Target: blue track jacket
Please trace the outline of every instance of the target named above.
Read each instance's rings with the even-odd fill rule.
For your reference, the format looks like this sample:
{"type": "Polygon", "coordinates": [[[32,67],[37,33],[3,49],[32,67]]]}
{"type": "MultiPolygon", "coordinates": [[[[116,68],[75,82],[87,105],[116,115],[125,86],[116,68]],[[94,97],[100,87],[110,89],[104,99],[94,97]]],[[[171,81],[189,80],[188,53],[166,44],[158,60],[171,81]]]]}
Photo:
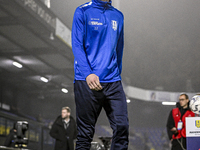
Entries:
{"type": "Polygon", "coordinates": [[[96,74],[99,78],[100,82],[113,82],[121,80],[122,60],[124,40],[124,31],[123,27],[124,21],[123,14],[112,6],[111,7],[111,2],[104,2],[100,0],[92,0],[92,1],[84,4],[78,7],[75,12],[74,15],[72,30],[72,48],[74,56],[74,62],[75,80],[86,80],[86,77],[90,74],[96,74]]]}

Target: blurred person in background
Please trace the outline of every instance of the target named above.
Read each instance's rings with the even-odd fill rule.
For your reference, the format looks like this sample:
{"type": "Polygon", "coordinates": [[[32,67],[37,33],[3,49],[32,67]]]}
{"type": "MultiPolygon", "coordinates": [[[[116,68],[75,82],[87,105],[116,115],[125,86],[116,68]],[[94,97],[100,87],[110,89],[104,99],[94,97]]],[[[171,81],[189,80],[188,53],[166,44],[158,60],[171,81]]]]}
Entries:
{"type": "Polygon", "coordinates": [[[89,150],[93,139],[95,128],[95,124],[103,107],[109,120],[113,133],[111,148],[111,150],[128,150],[128,127],[129,129],[127,106],[126,97],[121,82],[122,60],[124,41],[124,17],[122,13],[111,5],[111,0],[92,0],[92,1],[84,4],[78,7],[77,8],[74,14],[72,29],[72,48],[74,56],[74,68],[75,74],[74,83],[75,103],[76,101],[77,126],[78,132],[76,146],[76,150],[89,150]]]}
{"type": "Polygon", "coordinates": [[[196,115],[190,110],[189,105],[189,98],[187,94],[183,93],[179,95],[179,102],[177,102],[176,107],[177,108],[172,109],[172,110],[169,115],[167,122],[167,131],[169,139],[171,140],[172,146],[171,150],[185,150],[186,148],[186,125],[185,118],[188,117],[193,117],[196,115]]]}
{"type": "Polygon", "coordinates": [[[50,131],[50,135],[56,140],[55,145],[55,146],[54,150],[74,150],[74,140],[76,139],[77,131],[76,127],[76,123],[72,116],[71,115],[71,109],[68,107],[63,107],[61,113],[61,115],[57,117],[57,118],[53,124],[51,129],[50,131]]]}
{"type": "Polygon", "coordinates": [[[14,149],[15,145],[15,141],[14,141],[17,137],[17,133],[16,126],[15,128],[16,123],[14,123],[13,127],[10,131],[10,132],[6,138],[5,143],[4,141],[4,146],[9,147],[13,147],[14,149]]]}

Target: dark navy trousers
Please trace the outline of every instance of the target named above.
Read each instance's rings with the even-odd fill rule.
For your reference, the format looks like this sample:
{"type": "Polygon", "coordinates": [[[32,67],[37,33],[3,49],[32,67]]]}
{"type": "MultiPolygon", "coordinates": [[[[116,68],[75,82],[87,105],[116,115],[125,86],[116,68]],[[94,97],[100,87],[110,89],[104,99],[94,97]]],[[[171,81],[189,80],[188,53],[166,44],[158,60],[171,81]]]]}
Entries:
{"type": "Polygon", "coordinates": [[[103,107],[105,111],[110,123],[110,125],[113,131],[113,135],[112,139],[111,150],[128,150],[128,140],[129,132],[128,130],[129,126],[127,108],[126,97],[122,86],[121,81],[114,82],[110,83],[101,83],[103,89],[100,91],[96,91],[89,89],[88,85],[87,85],[86,81],[75,81],[74,86],[75,100],[76,104],[77,126],[78,132],[76,146],[76,150],[89,150],[92,142],[95,130],[95,126],[98,117],[103,107]]]}

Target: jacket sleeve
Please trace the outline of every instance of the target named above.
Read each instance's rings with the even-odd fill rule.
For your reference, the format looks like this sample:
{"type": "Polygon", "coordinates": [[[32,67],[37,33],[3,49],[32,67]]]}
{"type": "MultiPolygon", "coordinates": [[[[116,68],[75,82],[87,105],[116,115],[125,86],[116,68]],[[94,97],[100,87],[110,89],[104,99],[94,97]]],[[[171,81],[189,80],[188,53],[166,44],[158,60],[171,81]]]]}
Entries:
{"type": "Polygon", "coordinates": [[[171,141],[172,138],[173,133],[174,134],[171,130],[175,125],[174,120],[172,115],[172,111],[171,111],[168,117],[167,124],[167,130],[168,136],[171,141]]]}
{"type": "Polygon", "coordinates": [[[85,23],[84,18],[84,14],[82,9],[78,7],[75,12],[74,15],[72,27],[72,49],[74,56],[75,66],[74,66],[76,71],[77,67],[76,69],[77,65],[80,73],[81,72],[82,75],[85,79],[90,73],[91,75],[92,71],[88,61],[84,45],[84,39],[85,33],[84,29],[85,23]]]}
{"type": "Polygon", "coordinates": [[[74,130],[74,135],[73,139],[76,139],[77,137],[77,128],[75,120],[74,121],[74,125],[75,129],[74,130]]]}
{"type": "Polygon", "coordinates": [[[62,141],[62,140],[58,134],[58,131],[55,123],[54,121],[54,125],[53,123],[51,130],[50,131],[50,136],[55,139],[58,140],[62,141]]]}
{"type": "Polygon", "coordinates": [[[116,51],[117,49],[117,61],[120,75],[122,71],[122,59],[123,55],[124,41],[124,22],[123,20],[122,30],[121,28],[120,35],[118,41],[117,47],[116,51]]]}

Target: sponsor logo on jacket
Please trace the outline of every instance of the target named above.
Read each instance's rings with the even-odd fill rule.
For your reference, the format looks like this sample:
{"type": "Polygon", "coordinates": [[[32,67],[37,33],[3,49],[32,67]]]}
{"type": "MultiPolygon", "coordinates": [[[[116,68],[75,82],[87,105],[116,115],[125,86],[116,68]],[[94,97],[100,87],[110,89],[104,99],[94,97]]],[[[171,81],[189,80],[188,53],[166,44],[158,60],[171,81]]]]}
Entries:
{"type": "Polygon", "coordinates": [[[112,21],[112,27],[115,32],[117,29],[117,21],[113,20],[112,21]]]}
{"type": "Polygon", "coordinates": [[[89,23],[87,24],[92,25],[103,25],[103,23],[102,22],[94,21],[89,21],[89,23]]]}

